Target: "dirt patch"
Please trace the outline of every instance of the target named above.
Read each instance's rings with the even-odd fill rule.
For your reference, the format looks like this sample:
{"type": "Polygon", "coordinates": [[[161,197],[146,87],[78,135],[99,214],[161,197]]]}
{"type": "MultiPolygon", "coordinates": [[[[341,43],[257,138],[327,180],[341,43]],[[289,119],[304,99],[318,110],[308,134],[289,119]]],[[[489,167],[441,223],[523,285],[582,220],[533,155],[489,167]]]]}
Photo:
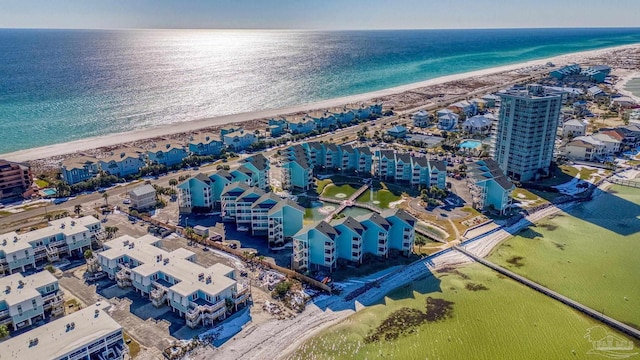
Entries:
{"type": "Polygon", "coordinates": [[[489,288],[482,284],[471,283],[467,283],[465,287],[467,290],[474,291],[478,291],[489,290],[489,288]]]}
{"type": "Polygon", "coordinates": [[[443,299],[439,299],[428,297],[426,300],[426,312],[417,309],[405,307],[395,311],[364,339],[365,343],[369,343],[376,342],[382,339],[388,341],[392,341],[403,335],[407,335],[415,332],[417,327],[428,322],[435,322],[446,319],[452,316],[454,303],[443,299]]]}
{"type": "Polygon", "coordinates": [[[553,242],[553,243],[556,247],[557,248],[561,250],[564,250],[566,244],[556,243],[558,242],[553,242]]]}
{"type": "Polygon", "coordinates": [[[544,229],[549,231],[553,231],[557,229],[558,227],[557,225],[546,223],[536,225],[544,229]]]}
{"type": "Polygon", "coordinates": [[[461,272],[457,269],[453,267],[444,267],[442,268],[437,270],[438,273],[443,274],[453,274],[459,276],[461,279],[465,280],[469,280],[470,278],[469,276],[461,272]]]}
{"type": "Polygon", "coordinates": [[[506,262],[519,268],[520,267],[524,266],[524,262],[523,264],[522,261],[524,258],[520,256],[514,256],[506,260],[506,262]]]}

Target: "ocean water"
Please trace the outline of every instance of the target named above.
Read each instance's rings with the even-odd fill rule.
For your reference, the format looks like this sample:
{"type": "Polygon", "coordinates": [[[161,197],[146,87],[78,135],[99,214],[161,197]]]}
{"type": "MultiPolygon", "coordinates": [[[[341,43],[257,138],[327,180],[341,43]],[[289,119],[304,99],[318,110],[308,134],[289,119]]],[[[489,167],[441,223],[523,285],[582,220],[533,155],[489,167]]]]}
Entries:
{"type": "Polygon", "coordinates": [[[25,30],[1,29],[0,34],[0,153],[108,134],[229,114],[287,106],[378,90],[447,75],[553,56],[561,54],[640,42],[640,29],[550,29],[367,31],[324,32],[300,31],[153,30],[109,31],[81,30],[25,30]]]}

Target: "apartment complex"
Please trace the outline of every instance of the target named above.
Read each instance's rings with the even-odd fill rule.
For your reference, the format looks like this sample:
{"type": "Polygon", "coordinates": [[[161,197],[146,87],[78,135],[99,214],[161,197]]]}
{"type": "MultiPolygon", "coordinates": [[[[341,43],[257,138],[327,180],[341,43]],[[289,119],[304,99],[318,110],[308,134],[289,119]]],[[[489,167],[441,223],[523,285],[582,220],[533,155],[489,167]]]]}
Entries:
{"type": "Polygon", "coordinates": [[[0,325],[6,325],[13,330],[17,330],[49,317],[56,316],[64,314],[64,306],[63,293],[59,289],[58,281],[52,274],[47,271],[43,271],[30,275],[24,276],[20,273],[13,274],[0,278],[0,325]]]}
{"type": "Polygon", "coordinates": [[[468,166],[467,175],[467,183],[470,189],[473,201],[473,206],[478,209],[487,209],[492,208],[502,213],[511,205],[511,194],[515,188],[515,186],[504,173],[500,168],[497,162],[492,159],[483,159],[473,163],[468,166]]]}
{"type": "Polygon", "coordinates": [[[161,248],[161,240],[151,235],[136,238],[126,235],[105,243],[103,251],[97,254],[100,265],[110,278],[115,279],[119,287],[132,287],[143,296],[148,296],[155,307],[167,306],[184,317],[188,326],[194,328],[200,325],[211,325],[214,321],[225,319],[227,313],[242,303],[246,304],[249,294],[248,287],[238,283],[234,269],[219,263],[206,268],[196,263],[196,254],[183,248],[168,252],[161,248]]]}
{"type": "Polygon", "coordinates": [[[412,156],[408,153],[400,153],[393,150],[379,150],[375,152],[377,160],[374,167],[374,175],[384,180],[389,180],[401,183],[407,183],[413,186],[429,187],[435,186],[441,189],[446,189],[446,161],[430,160],[423,156],[412,156]]]}
{"type": "Polygon", "coordinates": [[[107,304],[97,303],[75,312],[62,318],[53,321],[0,343],[0,353],[3,359],[41,359],[64,360],[121,360],[128,351],[127,347],[124,342],[122,327],[106,313],[107,304]]]}
{"type": "Polygon", "coordinates": [[[27,197],[32,194],[33,176],[30,168],[28,165],[12,162],[6,160],[0,159],[0,200],[15,197],[27,197]]]}
{"type": "Polygon", "coordinates": [[[82,256],[83,252],[91,247],[91,243],[101,235],[101,222],[91,215],[76,219],[68,217],[57,220],[50,221],[47,227],[21,234],[11,232],[0,235],[0,273],[12,273],[16,270],[23,271],[36,268],[36,263],[49,262],[59,260],[61,256],[66,255],[82,256]]]}
{"type": "Polygon", "coordinates": [[[553,155],[554,146],[562,102],[562,93],[552,90],[548,90],[539,85],[528,85],[526,89],[520,88],[513,88],[499,92],[501,103],[497,131],[494,157],[500,167],[510,178],[520,181],[530,181],[548,174],[553,155]]]}
{"type": "Polygon", "coordinates": [[[330,170],[351,173],[356,173],[364,177],[368,177],[371,175],[373,160],[373,155],[368,147],[362,147],[354,148],[350,145],[337,145],[333,143],[323,142],[310,142],[291,146],[280,153],[283,157],[282,174],[282,188],[287,189],[309,190],[313,185],[313,180],[314,172],[325,170],[330,170]]]}
{"type": "Polygon", "coordinates": [[[365,252],[380,257],[388,257],[390,250],[395,250],[406,255],[410,253],[414,243],[416,219],[403,210],[399,209],[390,209],[380,213],[371,213],[354,218],[350,216],[329,222],[323,221],[306,227],[299,231],[293,238],[293,268],[299,271],[304,271],[312,269],[325,269],[332,270],[336,268],[338,259],[354,263],[362,263],[365,252]]]}

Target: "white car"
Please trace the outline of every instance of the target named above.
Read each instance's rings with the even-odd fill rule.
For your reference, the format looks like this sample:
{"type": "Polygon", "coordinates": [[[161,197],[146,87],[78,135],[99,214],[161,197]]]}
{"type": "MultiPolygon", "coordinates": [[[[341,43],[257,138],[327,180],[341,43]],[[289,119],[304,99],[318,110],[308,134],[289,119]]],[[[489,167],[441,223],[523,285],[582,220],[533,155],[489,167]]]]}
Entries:
{"type": "Polygon", "coordinates": [[[124,204],[126,205],[131,204],[131,200],[127,198],[128,199],[124,199],[123,201],[123,205],[124,204]]]}

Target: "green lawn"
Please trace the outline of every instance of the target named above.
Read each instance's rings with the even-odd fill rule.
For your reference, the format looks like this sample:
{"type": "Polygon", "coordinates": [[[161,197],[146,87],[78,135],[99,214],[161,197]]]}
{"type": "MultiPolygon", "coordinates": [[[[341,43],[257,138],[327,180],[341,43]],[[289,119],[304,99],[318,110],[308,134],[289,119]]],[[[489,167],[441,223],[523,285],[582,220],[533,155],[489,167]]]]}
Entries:
{"type": "Polygon", "coordinates": [[[48,182],[45,180],[40,179],[36,179],[35,181],[36,185],[40,188],[45,188],[49,186],[49,182],[48,182]]]}
{"type": "Polygon", "coordinates": [[[492,253],[489,259],[571,298],[637,328],[640,328],[640,296],[638,255],[640,251],[640,190],[626,187],[613,186],[614,194],[601,194],[588,203],[577,205],[566,213],[543,221],[514,237],[507,240],[492,253]]]}
{"type": "MultiPolygon", "coordinates": [[[[342,322],[327,329],[301,346],[290,358],[295,359],[533,359],[576,359],[589,358],[588,351],[593,347],[584,336],[590,328],[601,324],[564,305],[518,283],[502,276],[478,264],[472,264],[429,277],[393,291],[379,304],[363,309],[342,322]],[[431,305],[428,312],[426,307],[428,301],[431,305]]],[[[603,326],[599,332],[613,331],[603,326]]]]}
{"type": "Polygon", "coordinates": [[[360,196],[357,198],[357,202],[364,203],[369,203],[372,201],[374,201],[373,205],[375,205],[383,209],[389,208],[389,204],[393,202],[397,201],[401,199],[401,194],[394,194],[391,190],[381,189],[379,190],[373,190],[373,197],[370,190],[366,191],[360,196]]]}
{"type": "Polygon", "coordinates": [[[326,197],[330,197],[340,199],[347,199],[356,192],[357,188],[348,184],[338,186],[334,184],[327,184],[324,188],[323,193],[322,191],[322,196],[326,197]],[[343,194],[346,196],[341,197],[337,197],[338,194],[343,194]]]}

